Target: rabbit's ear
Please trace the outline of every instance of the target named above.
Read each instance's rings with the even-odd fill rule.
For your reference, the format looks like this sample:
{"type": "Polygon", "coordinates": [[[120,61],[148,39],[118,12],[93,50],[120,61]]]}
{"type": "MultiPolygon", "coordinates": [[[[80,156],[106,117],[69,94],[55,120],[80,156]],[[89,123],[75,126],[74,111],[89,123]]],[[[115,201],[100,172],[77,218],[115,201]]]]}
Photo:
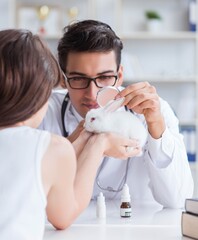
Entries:
{"type": "Polygon", "coordinates": [[[125,99],[124,97],[122,98],[121,98],[114,100],[109,101],[104,107],[104,111],[107,112],[111,112],[115,111],[122,106],[123,103],[125,99]]]}

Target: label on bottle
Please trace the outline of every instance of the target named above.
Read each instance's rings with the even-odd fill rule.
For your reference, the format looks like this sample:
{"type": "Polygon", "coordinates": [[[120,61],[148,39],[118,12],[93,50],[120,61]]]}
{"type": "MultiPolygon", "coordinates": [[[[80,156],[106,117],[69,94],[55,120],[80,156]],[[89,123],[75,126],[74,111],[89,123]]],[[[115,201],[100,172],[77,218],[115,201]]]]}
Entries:
{"type": "Polygon", "coordinates": [[[106,207],[97,207],[96,212],[97,218],[106,218],[106,207]]]}
{"type": "Polygon", "coordinates": [[[132,210],[130,209],[132,208],[120,208],[120,216],[123,217],[131,217],[132,210]]]}

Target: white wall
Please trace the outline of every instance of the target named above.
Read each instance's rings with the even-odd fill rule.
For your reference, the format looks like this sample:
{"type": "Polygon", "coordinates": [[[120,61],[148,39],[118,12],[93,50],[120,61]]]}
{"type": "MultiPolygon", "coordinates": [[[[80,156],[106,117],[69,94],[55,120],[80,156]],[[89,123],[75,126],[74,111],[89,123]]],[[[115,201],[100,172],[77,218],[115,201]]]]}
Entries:
{"type": "Polygon", "coordinates": [[[14,6],[15,8],[14,1],[12,0],[1,0],[0,3],[0,30],[8,28],[10,28],[14,27],[14,6]]]}

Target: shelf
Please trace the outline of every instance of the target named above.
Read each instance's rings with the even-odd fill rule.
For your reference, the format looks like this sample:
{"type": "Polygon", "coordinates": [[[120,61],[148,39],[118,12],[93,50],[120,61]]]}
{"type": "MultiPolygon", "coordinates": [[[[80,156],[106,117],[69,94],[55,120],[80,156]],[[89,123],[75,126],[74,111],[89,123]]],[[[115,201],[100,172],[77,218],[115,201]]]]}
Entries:
{"type": "MultiPolygon", "coordinates": [[[[147,40],[180,40],[195,40],[197,36],[196,37],[196,33],[192,32],[187,32],[187,31],[185,32],[176,32],[158,33],[140,32],[136,32],[125,34],[117,34],[122,37],[120,38],[123,40],[134,40],[138,39],[147,40]]],[[[47,40],[56,40],[60,39],[61,35],[62,34],[59,34],[55,35],[44,35],[43,37],[47,40]]]]}
{"type": "Polygon", "coordinates": [[[184,31],[160,32],[151,33],[146,31],[142,31],[144,32],[137,32],[122,34],[120,34],[122,39],[125,40],[139,39],[146,40],[150,39],[155,40],[174,40],[183,39],[183,40],[187,39],[191,40],[195,40],[197,36],[195,32],[184,31]]]}
{"type": "Polygon", "coordinates": [[[63,36],[60,34],[55,35],[57,34],[54,35],[40,35],[40,34],[38,35],[47,41],[57,41],[63,36]]]}
{"type": "Polygon", "coordinates": [[[189,76],[176,77],[166,76],[145,76],[139,77],[140,76],[124,80],[125,85],[126,84],[130,84],[136,82],[142,81],[146,81],[154,83],[186,83],[191,83],[195,84],[196,82],[196,77],[194,76],[189,77],[189,76]]]}
{"type": "Polygon", "coordinates": [[[189,162],[191,170],[194,171],[198,170],[198,165],[196,164],[196,160],[195,162],[189,162]]]}
{"type": "Polygon", "coordinates": [[[188,126],[192,127],[193,125],[193,127],[197,125],[196,124],[195,120],[191,120],[193,121],[180,121],[180,126],[188,126]]]}

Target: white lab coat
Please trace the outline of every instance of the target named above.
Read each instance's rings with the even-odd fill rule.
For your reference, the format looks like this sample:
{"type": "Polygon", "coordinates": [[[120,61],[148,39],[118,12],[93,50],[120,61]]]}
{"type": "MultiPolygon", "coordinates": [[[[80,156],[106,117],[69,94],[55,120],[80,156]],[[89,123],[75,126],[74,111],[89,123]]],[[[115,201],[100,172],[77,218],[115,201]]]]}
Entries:
{"type": "MultiPolygon", "coordinates": [[[[155,201],[165,207],[176,208],[180,208],[184,206],[185,199],[192,197],[194,185],[191,173],[183,140],[183,136],[179,133],[178,120],[166,101],[160,99],[161,107],[161,111],[164,117],[166,125],[166,129],[161,138],[157,140],[152,138],[149,134],[147,145],[145,147],[143,156],[139,157],[134,157],[130,159],[127,178],[127,183],[129,187],[132,201],[155,201]]],[[[42,129],[48,130],[62,136],[61,107],[66,91],[67,90],[57,90],[52,92],[47,113],[40,127],[42,129]]],[[[116,188],[118,188],[126,172],[126,161],[118,159],[109,158],[105,165],[100,172],[99,177],[95,180],[99,180],[101,186],[104,187],[110,186],[116,188]]],[[[82,119],[71,104],[69,101],[65,115],[65,123],[66,129],[70,135],[82,119]]],[[[93,193],[93,199],[102,191],[103,192],[106,198],[120,198],[120,193],[116,193],[101,190],[95,181],[93,193]]],[[[137,115],[146,125],[143,115],[137,115]]]]}

